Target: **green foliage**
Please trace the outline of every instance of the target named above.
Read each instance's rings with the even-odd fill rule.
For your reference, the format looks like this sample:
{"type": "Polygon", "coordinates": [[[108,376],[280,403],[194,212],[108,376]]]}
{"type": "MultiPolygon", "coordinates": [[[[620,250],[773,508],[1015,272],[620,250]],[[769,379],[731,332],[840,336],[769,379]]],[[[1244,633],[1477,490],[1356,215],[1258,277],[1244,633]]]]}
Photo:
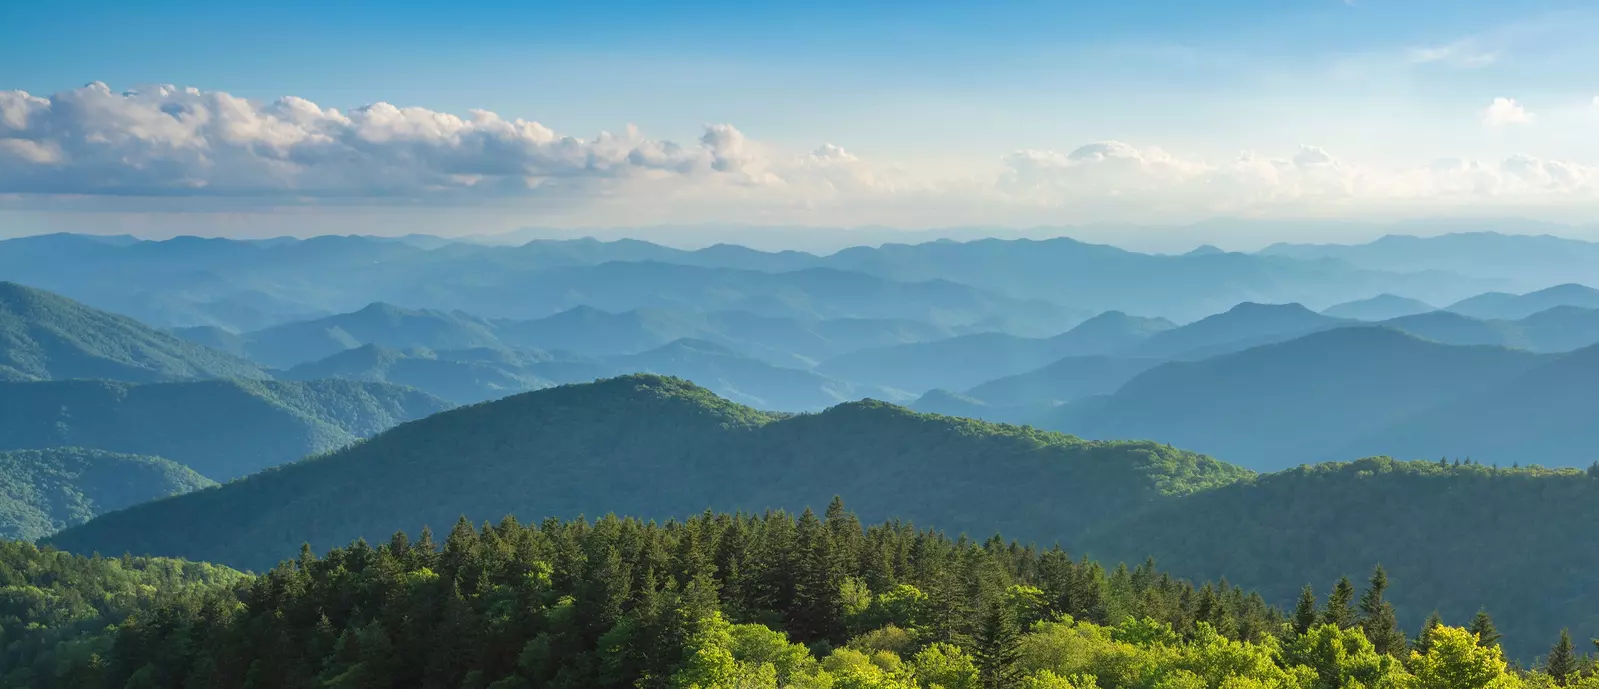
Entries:
{"type": "Polygon", "coordinates": [[[243,380],[142,384],[78,380],[0,384],[0,448],[34,449],[61,446],[77,446],[165,457],[215,480],[229,480],[310,455],[333,450],[393,426],[449,408],[446,402],[422,393],[393,386],[342,381],[286,382],[243,380]]]}
{"type": "MultiPolygon", "coordinates": [[[[70,550],[166,554],[260,569],[293,552],[302,541],[325,547],[422,523],[440,527],[465,514],[475,520],[515,514],[523,520],[627,510],[657,519],[704,509],[796,508],[837,493],[866,495],[861,510],[875,519],[893,515],[937,521],[941,528],[1009,532],[1035,539],[1069,538],[1102,515],[1136,513],[1163,497],[1236,481],[1249,473],[1202,456],[1151,443],[1091,442],[1043,431],[919,414],[878,402],[847,403],[820,414],[782,417],[734,404],[679,379],[629,375],[591,384],[566,386],[437,414],[336,453],[255,475],[213,490],[132,508],[58,535],[53,542],[70,550]]],[[[818,570],[805,595],[835,596],[842,579],[818,570]]],[[[817,598],[818,624],[834,625],[832,608],[817,598]]]]}
{"type": "MultiPolygon", "coordinates": [[[[298,686],[318,682],[331,686],[670,687],[792,687],[971,688],[1020,682],[1026,635],[1009,621],[1017,609],[1047,619],[1108,620],[1112,610],[1162,626],[1170,643],[1188,634],[1216,635],[1207,625],[1193,625],[1194,586],[1142,566],[1122,577],[1057,550],[1041,551],[1012,542],[955,540],[896,521],[865,528],[837,503],[821,518],[770,512],[760,515],[707,514],[663,525],[613,517],[523,526],[511,519],[478,528],[460,520],[440,549],[426,533],[414,541],[399,534],[375,549],[362,540],[318,558],[309,549],[241,586],[237,595],[177,596],[122,623],[98,673],[110,687],[147,682],[170,687],[180,678],[205,677],[206,686],[298,686]],[[864,615],[902,620],[853,635],[817,614],[818,600],[841,601],[843,589],[863,587],[864,615]],[[990,611],[987,616],[941,618],[939,608],[953,603],[990,611]],[[826,581],[839,582],[834,596],[813,596],[804,589],[826,581]]],[[[1239,606],[1225,613],[1234,629],[1275,629],[1283,618],[1260,601],[1226,589],[1239,606]]]]}
{"type": "MultiPolygon", "coordinates": [[[[172,618],[161,611],[173,605],[207,616],[225,615],[232,609],[233,592],[247,577],[231,570],[207,564],[148,558],[87,558],[35,547],[28,543],[0,541],[0,685],[19,688],[30,687],[71,689],[107,686],[105,677],[117,671],[118,659],[114,646],[119,626],[140,618],[155,624],[168,624],[172,618]]],[[[139,670],[144,663],[123,672],[139,670]]]]}
{"type": "Polygon", "coordinates": [[[267,374],[256,365],[144,325],[132,319],[97,310],[58,295],[10,282],[0,283],[0,380],[37,380],[95,378],[141,382],[209,378],[267,378],[267,374]]]}
{"type": "Polygon", "coordinates": [[[72,525],[80,524],[100,514],[158,498],[216,485],[210,480],[183,466],[162,458],[121,454],[78,448],[53,448],[45,450],[21,450],[0,452],[0,539],[33,540],[72,525]]]}
{"type": "MultiPolygon", "coordinates": [[[[1392,604],[1400,629],[1415,630],[1436,609],[1447,623],[1466,624],[1485,605],[1511,644],[1504,650],[1511,657],[1527,660],[1544,653],[1554,632],[1568,625],[1580,639],[1599,635],[1599,591],[1589,585],[1588,572],[1599,571],[1599,548],[1588,546],[1586,530],[1554,528],[1550,525],[1599,522],[1599,481],[1576,469],[1494,468],[1473,463],[1406,462],[1370,457],[1353,462],[1306,466],[1175,499],[1151,511],[1100,528],[1076,544],[1095,558],[1132,559],[1154,554],[1166,569],[1194,578],[1225,576],[1283,606],[1292,605],[1303,582],[1329,582],[1344,574],[1369,572],[1374,564],[1383,562],[1388,576],[1403,585],[1384,592],[1383,601],[1392,604]],[[1514,552],[1515,558],[1485,555],[1514,552]]],[[[1493,644],[1497,633],[1486,619],[1479,630],[1493,644]]],[[[1352,586],[1345,601],[1352,605],[1359,595],[1352,586]]],[[[1340,615],[1336,623],[1347,626],[1356,620],[1340,615]]]]}

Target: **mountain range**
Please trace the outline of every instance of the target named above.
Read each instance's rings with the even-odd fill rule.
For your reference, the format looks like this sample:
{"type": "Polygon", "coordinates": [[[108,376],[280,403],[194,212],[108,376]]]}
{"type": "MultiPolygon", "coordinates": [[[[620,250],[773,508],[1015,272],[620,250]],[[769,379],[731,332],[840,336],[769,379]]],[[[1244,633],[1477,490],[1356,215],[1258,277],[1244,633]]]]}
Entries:
{"type": "MultiPolygon", "coordinates": [[[[774,416],[729,402],[680,380],[642,375],[532,392],[403,424],[364,443],[220,486],[113,512],[51,536],[47,543],[68,550],[179,556],[259,569],[292,555],[299,546],[381,539],[398,529],[516,516],[523,521],[625,510],[656,519],[714,509],[800,508],[833,494],[852,495],[863,516],[906,514],[967,534],[1006,533],[1103,557],[1139,560],[1150,554],[1184,576],[1218,575],[1269,591],[1272,600],[1287,605],[1301,581],[1328,582],[1381,562],[1403,579],[1405,593],[1393,598],[1407,629],[1434,608],[1460,620],[1487,604],[1505,632],[1529,634],[1563,619],[1583,633],[1599,628],[1599,618],[1570,611],[1592,609],[1586,575],[1595,563],[1585,528],[1599,484],[1585,472],[1369,459],[1261,475],[1164,444],[1134,441],[1086,441],[1036,430],[917,413],[877,402],[848,403],[814,415],[774,416]],[[1504,585],[1537,579],[1538,588],[1504,585]]],[[[1322,333],[1326,337],[1408,338],[1377,327],[1322,333]]],[[[1409,337],[1404,347],[1438,347],[1409,337]]]]}

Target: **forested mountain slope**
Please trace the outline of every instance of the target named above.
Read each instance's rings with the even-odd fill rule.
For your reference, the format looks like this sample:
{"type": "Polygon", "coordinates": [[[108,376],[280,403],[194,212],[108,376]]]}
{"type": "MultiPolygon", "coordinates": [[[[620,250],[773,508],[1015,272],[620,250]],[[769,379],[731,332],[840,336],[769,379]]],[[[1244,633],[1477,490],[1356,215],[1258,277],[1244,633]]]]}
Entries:
{"type": "Polygon", "coordinates": [[[47,535],[67,526],[80,524],[97,515],[151,500],[217,484],[177,463],[161,458],[113,453],[97,450],[67,447],[38,450],[0,451],[0,539],[32,540],[47,535]]]}
{"type": "Polygon", "coordinates": [[[214,480],[225,481],[306,456],[334,449],[398,424],[448,408],[450,404],[420,392],[390,385],[327,380],[306,383],[246,380],[140,384],[103,381],[67,381],[0,383],[0,449],[76,446],[168,458],[214,480]]]}
{"type": "Polygon", "coordinates": [[[1094,438],[1147,438],[1205,452],[1262,472],[1337,458],[1351,440],[1378,431],[1410,415],[1503,384],[1546,360],[1548,356],[1504,348],[1448,346],[1382,327],[1356,326],[1315,333],[1298,339],[1198,361],[1167,363],[1138,375],[1108,397],[1066,405],[1039,421],[1039,425],[1094,438]]]}
{"type": "Polygon", "coordinates": [[[99,378],[140,382],[208,378],[266,378],[266,374],[256,365],[144,325],[129,318],[94,309],[55,294],[9,282],[0,282],[0,380],[42,380],[80,378],[99,378]]]}
{"type": "Polygon", "coordinates": [[[780,417],[732,404],[681,380],[651,376],[627,376],[590,384],[563,386],[434,415],[330,455],[289,465],[216,488],[126,510],[56,536],[52,542],[71,551],[155,553],[261,568],[293,553],[302,541],[323,547],[360,537],[375,538],[412,524],[448,525],[463,513],[475,521],[516,514],[525,519],[620,512],[663,518],[709,507],[754,509],[804,506],[834,494],[859,495],[858,505],[867,515],[935,520],[948,531],[1002,532],[1049,542],[1070,536],[1106,514],[1137,512],[1164,496],[1233,481],[1249,473],[1214,460],[1152,443],[1093,443],[1038,431],[921,414],[877,402],[843,404],[820,414],[780,417]]]}
{"type": "Polygon", "coordinates": [[[1552,466],[1585,466],[1599,458],[1599,410],[1594,403],[1594,394],[1599,388],[1599,344],[1560,356],[1506,382],[1397,420],[1386,427],[1349,442],[1345,456],[1380,454],[1412,459],[1441,456],[1475,458],[1478,462],[1502,465],[1540,463],[1552,466]]]}
{"type": "Polygon", "coordinates": [[[1593,525],[1599,522],[1599,476],[1576,470],[1511,469],[1430,461],[1400,462],[1379,458],[1291,469],[1165,502],[1160,508],[1100,527],[1082,541],[1084,550],[1099,558],[1140,558],[1149,555],[1184,576],[1225,576],[1234,583],[1262,590],[1269,600],[1287,605],[1305,582],[1325,582],[1344,574],[1356,577],[1381,562],[1395,581],[1406,583],[1391,593],[1403,623],[1412,628],[1434,609],[1450,620],[1467,620],[1481,606],[1488,606],[1515,653],[1524,657],[1545,651],[1551,631],[1568,625],[1579,639],[1599,636],[1599,593],[1592,585],[1592,572],[1599,571],[1599,549],[1594,546],[1593,525]]]}

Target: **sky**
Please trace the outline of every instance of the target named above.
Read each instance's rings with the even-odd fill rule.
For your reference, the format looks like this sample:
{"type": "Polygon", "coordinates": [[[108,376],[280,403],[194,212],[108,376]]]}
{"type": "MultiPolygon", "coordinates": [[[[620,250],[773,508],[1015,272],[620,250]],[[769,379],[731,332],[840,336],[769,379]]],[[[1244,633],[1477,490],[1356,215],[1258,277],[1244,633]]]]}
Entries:
{"type": "Polygon", "coordinates": [[[0,10],[0,235],[71,231],[260,236],[330,232],[471,234],[527,227],[762,226],[807,227],[1096,227],[1108,235],[1152,227],[1216,227],[1218,218],[1290,235],[1297,219],[1310,231],[1411,218],[1521,218],[1587,225],[1599,208],[1599,10],[1591,2],[1504,2],[1485,0],[1313,0],[762,3],[587,2],[114,3],[61,1],[7,3],[0,10]]]}

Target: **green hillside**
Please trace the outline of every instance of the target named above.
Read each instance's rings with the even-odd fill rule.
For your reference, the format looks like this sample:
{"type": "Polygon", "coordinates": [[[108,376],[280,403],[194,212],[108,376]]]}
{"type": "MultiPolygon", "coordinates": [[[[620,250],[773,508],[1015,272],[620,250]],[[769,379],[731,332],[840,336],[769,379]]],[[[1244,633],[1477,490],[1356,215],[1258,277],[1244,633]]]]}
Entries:
{"type": "Polygon", "coordinates": [[[1599,520],[1599,477],[1577,470],[1514,469],[1377,458],[1291,469],[1167,502],[1158,509],[1103,526],[1084,539],[1082,547],[1097,558],[1141,558],[1151,554],[1166,567],[1186,576],[1226,576],[1230,582],[1262,590],[1269,600],[1287,605],[1307,581],[1323,586],[1343,574],[1358,578],[1379,562],[1402,585],[1390,594],[1406,627],[1415,627],[1434,609],[1448,620],[1465,620],[1486,604],[1515,654],[1525,657],[1545,651],[1552,632],[1568,625],[1580,640],[1599,635],[1599,593],[1592,585],[1592,572],[1599,571],[1599,552],[1589,538],[1599,520]]]}
{"type": "Polygon", "coordinates": [[[226,481],[308,455],[335,449],[400,423],[444,410],[451,405],[424,393],[389,385],[330,380],[306,382],[246,381],[235,380],[140,384],[103,381],[64,381],[0,383],[0,449],[29,449],[70,446],[165,457],[215,480],[226,481]]]}
{"type": "Polygon", "coordinates": [[[162,458],[122,454],[79,448],[52,448],[43,450],[17,450],[0,452],[0,539],[36,539],[72,525],[80,524],[95,516],[143,502],[217,484],[177,463],[162,458]]]}
{"type": "Polygon", "coordinates": [[[132,319],[88,307],[55,294],[9,282],[0,282],[0,380],[37,380],[95,378],[141,382],[207,378],[264,378],[268,377],[257,365],[143,325],[132,319]]]}
{"type": "Polygon", "coordinates": [[[728,402],[680,379],[628,375],[591,384],[562,386],[434,415],[332,454],[278,468],[214,489],[127,510],[55,536],[54,543],[67,550],[165,554],[260,569],[294,552],[302,541],[325,547],[422,523],[442,527],[464,514],[477,521],[515,514],[524,519],[621,512],[660,518],[704,509],[799,507],[836,494],[858,495],[862,514],[926,520],[950,531],[1001,532],[1046,542],[1068,537],[1107,514],[1137,512],[1164,496],[1231,482],[1249,473],[1214,460],[1152,443],[1094,443],[1040,431],[916,413],[877,401],[845,404],[816,415],[776,416],[728,402]]]}

